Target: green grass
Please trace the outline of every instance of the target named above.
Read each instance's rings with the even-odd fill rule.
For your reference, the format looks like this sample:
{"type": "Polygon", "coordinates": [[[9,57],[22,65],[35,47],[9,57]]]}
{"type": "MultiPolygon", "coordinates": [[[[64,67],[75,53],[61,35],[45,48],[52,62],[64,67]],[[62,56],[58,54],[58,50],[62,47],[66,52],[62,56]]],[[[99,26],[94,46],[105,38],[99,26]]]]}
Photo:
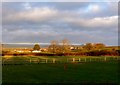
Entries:
{"type": "Polygon", "coordinates": [[[36,84],[41,83],[75,83],[75,82],[79,83],[84,82],[89,82],[106,83],[106,82],[113,83],[117,83],[118,81],[118,62],[114,61],[110,62],[97,62],[79,63],[72,63],[66,64],[67,66],[66,71],[64,68],[64,64],[62,63],[50,64],[34,64],[26,65],[4,65],[2,69],[3,70],[3,74],[2,78],[3,80],[3,84],[6,83],[32,83],[36,84]]]}

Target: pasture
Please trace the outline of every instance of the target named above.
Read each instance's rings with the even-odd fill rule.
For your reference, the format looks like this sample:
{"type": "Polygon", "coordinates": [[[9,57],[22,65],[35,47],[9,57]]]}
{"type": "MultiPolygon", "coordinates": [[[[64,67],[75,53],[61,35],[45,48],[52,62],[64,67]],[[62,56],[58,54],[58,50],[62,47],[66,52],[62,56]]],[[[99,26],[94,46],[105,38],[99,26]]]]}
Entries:
{"type": "Polygon", "coordinates": [[[66,56],[58,57],[60,56],[45,57],[41,56],[21,57],[12,57],[8,56],[10,57],[4,57],[2,61],[3,61],[2,72],[3,70],[2,76],[3,84],[9,83],[18,83],[23,84],[21,83],[30,84],[46,84],[65,83],[117,83],[119,82],[118,73],[118,57],[106,57],[108,58],[102,57],[90,57],[92,56],[86,57],[81,57],[80,62],[79,60],[79,56],[66,56]],[[46,61],[47,59],[47,63],[46,61]]]}

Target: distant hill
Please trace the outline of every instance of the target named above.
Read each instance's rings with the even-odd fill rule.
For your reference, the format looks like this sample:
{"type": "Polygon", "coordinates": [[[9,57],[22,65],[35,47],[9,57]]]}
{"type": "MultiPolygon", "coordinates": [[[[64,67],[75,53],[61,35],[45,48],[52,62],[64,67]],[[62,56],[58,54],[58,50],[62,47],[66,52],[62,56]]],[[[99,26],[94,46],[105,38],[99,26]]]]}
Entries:
{"type": "MultiPolygon", "coordinates": [[[[6,43],[8,44],[4,44],[0,45],[0,49],[3,45],[3,48],[33,48],[34,46],[34,44],[12,44],[6,43]]],[[[116,49],[120,48],[120,46],[107,46],[104,48],[108,49],[112,49],[115,48],[116,49]]],[[[45,44],[43,43],[39,45],[41,46],[39,47],[44,48],[49,47],[50,44],[45,44]]],[[[77,44],[73,45],[75,44],[71,45],[72,46],[84,46],[82,45],[75,45],[77,44]]]]}
{"type": "MultiPolygon", "coordinates": [[[[34,44],[3,44],[3,48],[33,48],[34,46],[34,44]]],[[[46,47],[50,45],[48,45],[40,44],[41,47],[46,47]]]]}

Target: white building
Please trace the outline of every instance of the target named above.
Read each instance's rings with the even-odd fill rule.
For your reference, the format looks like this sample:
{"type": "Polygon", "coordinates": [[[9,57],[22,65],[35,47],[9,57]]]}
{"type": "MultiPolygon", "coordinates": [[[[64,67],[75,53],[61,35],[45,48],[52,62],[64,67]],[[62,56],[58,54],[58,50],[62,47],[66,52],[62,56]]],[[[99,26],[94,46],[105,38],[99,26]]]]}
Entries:
{"type": "Polygon", "coordinates": [[[38,50],[33,50],[32,53],[40,53],[42,51],[38,50]]]}

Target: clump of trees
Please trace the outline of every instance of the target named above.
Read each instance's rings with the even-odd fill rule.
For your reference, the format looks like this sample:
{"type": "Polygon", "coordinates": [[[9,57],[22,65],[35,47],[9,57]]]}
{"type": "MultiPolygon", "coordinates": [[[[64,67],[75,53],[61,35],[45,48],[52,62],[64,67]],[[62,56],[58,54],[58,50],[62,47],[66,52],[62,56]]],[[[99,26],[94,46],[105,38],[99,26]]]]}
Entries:
{"type": "Polygon", "coordinates": [[[56,53],[58,49],[58,42],[54,40],[50,42],[52,43],[51,44],[48,49],[50,51],[48,52],[56,53]]]}
{"type": "Polygon", "coordinates": [[[105,45],[102,43],[92,44],[94,43],[85,43],[87,44],[83,46],[83,49],[87,51],[96,50],[101,50],[105,48],[105,45]]]}
{"type": "Polygon", "coordinates": [[[50,49],[47,51],[58,54],[62,53],[63,55],[67,56],[71,55],[72,56],[78,56],[76,55],[84,56],[82,55],[87,56],[104,56],[108,55],[112,56],[116,56],[120,55],[120,51],[119,50],[111,49],[106,49],[106,48],[105,44],[101,43],[86,43],[85,45],[81,46],[74,46],[70,45],[70,44],[69,40],[66,39],[62,40],[59,44],[58,42],[54,40],[55,41],[51,41],[51,44],[48,49],[50,49]],[[72,49],[70,48],[73,47],[72,49]]]}
{"type": "Polygon", "coordinates": [[[68,52],[70,52],[70,41],[66,39],[62,40],[61,44],[62,42],[62,51],[63,53],[68,52]]]}
{"type": "Polygon", "coordinates": [[[89,51],[93,50],[93,46],[92,43],[85,43],[87,44],[83,46],[83,49],[87,51],[89,51]]]}
{"type": "Polygon", "coordinates": [[[33,50],[40,50],[40,45],[39,44],[35,44],[33,48],[33,50]]]}
{"type": "Polygon", "coordinates": [[[59,44],[58,41],[53,40],[52,42],[51,40],[51,44],[48,48],[49,53],[50,52],[57,53],[63,53],[70,52],[70,44],[69,40],[65,39],[63,39],[59,44]]]}

